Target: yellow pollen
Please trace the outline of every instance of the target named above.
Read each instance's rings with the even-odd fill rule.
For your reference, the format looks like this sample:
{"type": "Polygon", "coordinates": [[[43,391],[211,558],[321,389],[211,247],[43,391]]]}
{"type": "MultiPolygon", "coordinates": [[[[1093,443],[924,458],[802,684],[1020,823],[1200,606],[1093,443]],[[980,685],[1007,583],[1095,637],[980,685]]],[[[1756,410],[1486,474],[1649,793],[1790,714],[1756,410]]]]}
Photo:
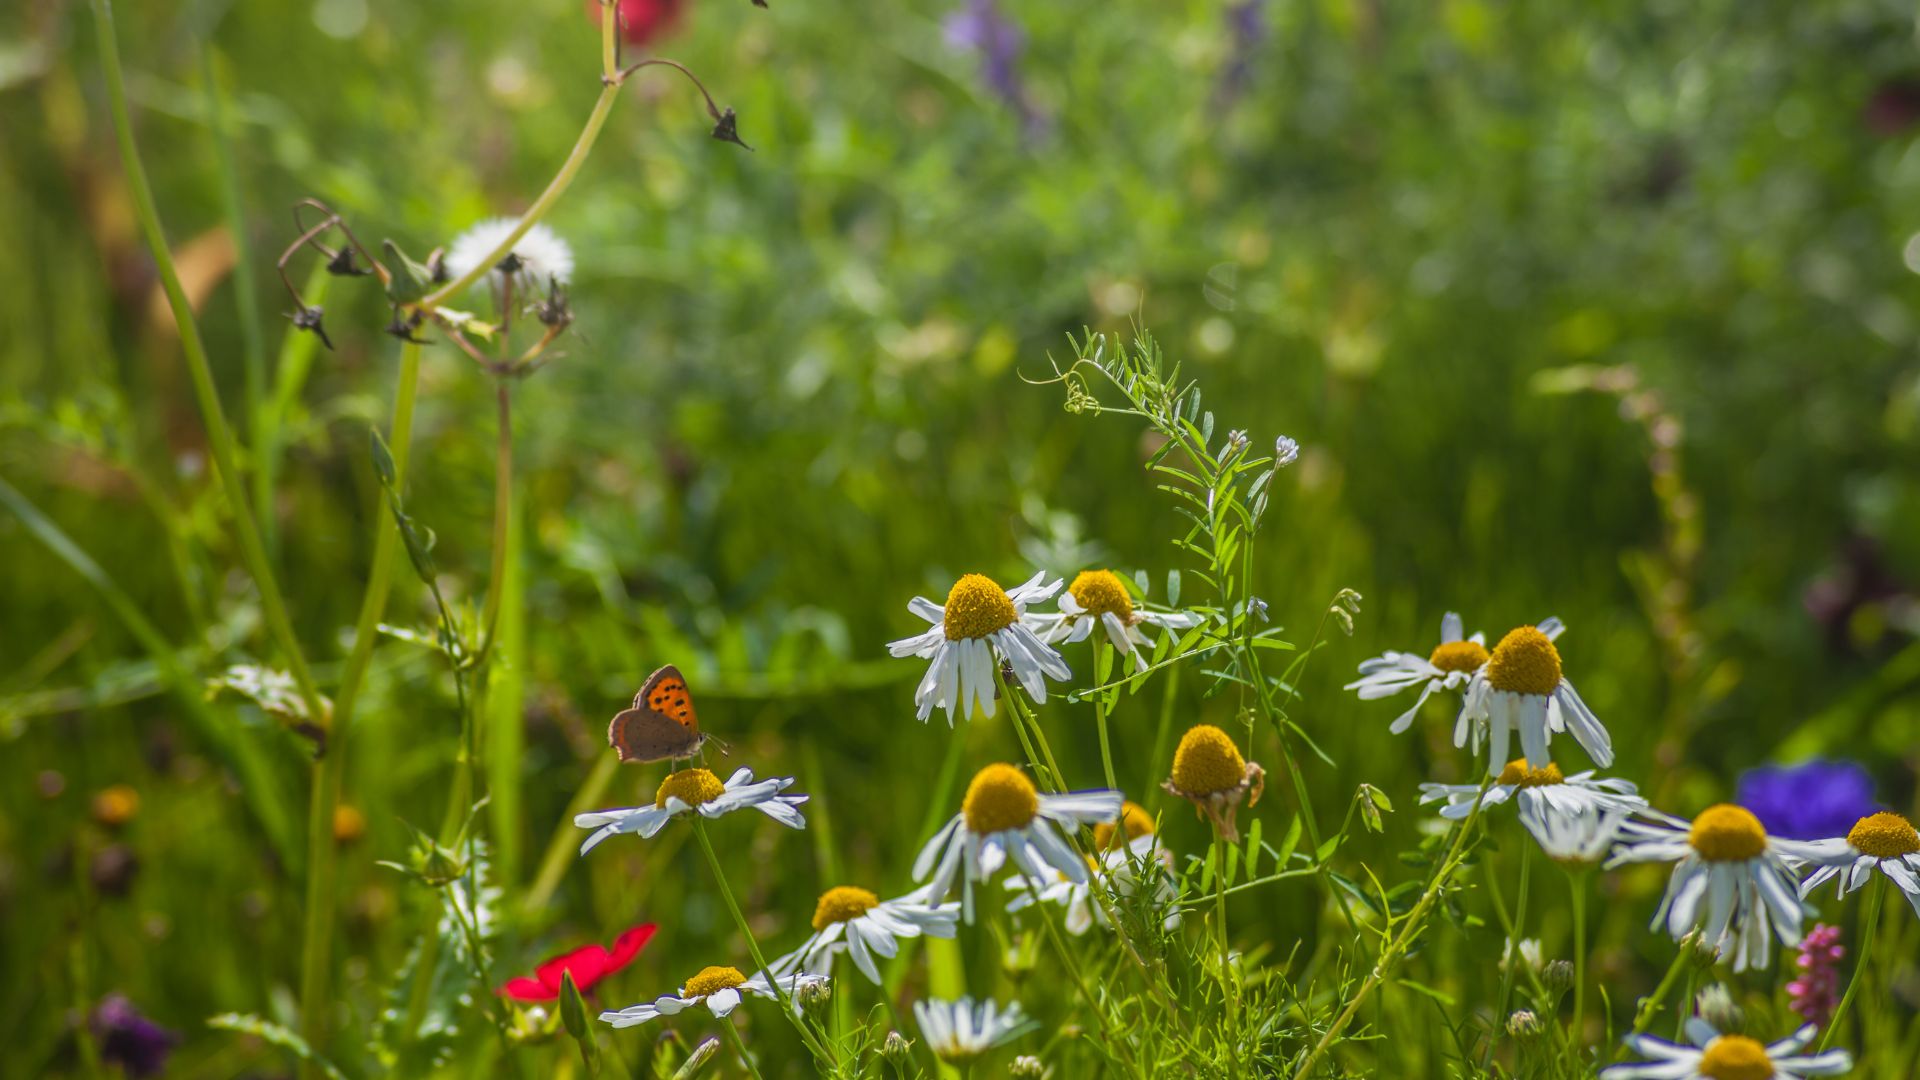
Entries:
{"type": "Polygon", "coordinates": [[[1186,793],[1194,795],[1208,795],[1236,788],[1246,781],[1246,762],[1228,735],[1218,727],[1203,724],[1194,726],[1182,737],[1175,754],[1172,770],[1172,780],[1175,787],[1186,793]]]}
{"type": "Polygon", "coordinates": [[[1766,849],[1766,833],[1758,819],[1748,809],[1732,804],[1718,804],[1705,809],[1694,819],[1689,832],[1689,843],[1703,859],[1716,862],[1737,862],[1759,857],[1766,849]]]}
{"type": "Polygon", "coordinates": [[[968,572],[951,587],[944,610],[944,631],[948,640],[969,639],[986,637],[1013,624],[1019,616],[1011,599],[1003,589],[984,575],[968,572]]]}
{"type": "Polygon", "coordinates": [[[1429,662],[1444,673],[1460,672],[1471,673],[1479,670],[1488,660],[1489,654],[1485,647],[1470,639],[1439,644],[1430,655],[1429,662]]]}
{"type": "Polygon", "coordinates": [[[852,886],[838,886],[828,890],[819,899],[812,921],[815,930],[821,930],[831,924],[846,922],[859,917],[878,905],[880,901],[876,894],[868,890],[852,886]]]}
{"type": "Polygon", "coordinates": [[[1118,824],[1124,828],[1124,838],[1114,822],[1101,822],[1094,826],[1094,845],[1097,850],[1114,850],[1155,831],[1152,817],[1139,805],[1129,800],[1124,802],[1118,824]]]}
{"type": "Polygon", "coordinates": [[[962,811],[967,828],[977,836],[1025,827],[1037,816],[1039,805],[1038,793],[1032,783],[1020,770],[1009,764],[999,763],[987,766],[979,771],[970,783],[963,801],[962,811]]]}
{"type": "Polygon", "coordinates": [[[713,800],[724,793],[724,785],[710,770],[696,767],[672,773],[661,782],[656,795],[656,808],[664,808],[668,797],[676,797],[691,806],[697,806],[713,800]]]}
{"type": "Polygon", "coordinates": [[[1506,766],[1497,779],[1498,784],[1525,788],[1558,785],[1565,783],[1564,776],[1558,766],[1550,762],[1540,769],[1529,769],[1526,759],[1516,759],[1506,766]]]}
{"type": "Polygon", "coordinates": [[[1739,1035],[1721,1035],[1708,1043],[1697,1067],[1701,1076],[1717,1080],[1771,1080],[1776,1074],[1774,1066],[1763,1045],[1754,1039],[1739,1035]]]}
{"type": "Polygon", "coordinates": [[[731,967],[708,966],[687,981],[681,992],[683,998],[703,998],[721,990],[737,988],[747,980],[737,968],[731,967]]]}
{"type": "Polygon", "coordinates": [[[1896,857],[1920,852],[1920,832],[1903,816],[1889,812],[1880,812],[1860,819],[1847,835],[1848,842],[1862,854],[1883,859],[1896,857]]]}
{"type": "Polygon", "coordinates": [[[1549,695],[1559,686],[1562,672],[1561,659],[1552,640],[1534,626],[1522,626],[1508,632],[1493,649],[1487,662],[1486,675],[1489,683],[1497,690],[1541,696],[1549,695]]]}
{"type": "Polygon", "coordinates": [[[1134,610],[1130,596],[1120,578],[1110,570],[1087,570],[1078,574],[1069,587],[1069,592],[1078,603],[1090,613],[1096,616],[1112,613],[1124,622],[1130,620],[1134,610]]]}

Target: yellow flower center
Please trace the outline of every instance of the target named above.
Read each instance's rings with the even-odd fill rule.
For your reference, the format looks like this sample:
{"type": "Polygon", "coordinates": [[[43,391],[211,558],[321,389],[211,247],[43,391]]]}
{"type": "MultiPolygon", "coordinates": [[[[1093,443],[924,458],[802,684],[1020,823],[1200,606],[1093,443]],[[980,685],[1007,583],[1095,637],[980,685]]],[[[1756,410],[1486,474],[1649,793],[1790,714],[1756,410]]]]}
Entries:
{"type": "Polygon", "coordinates": [[[1462,640],[1439,644],[1430,655],[1429,663],[1443,672],[1460,672],[1471,673],[1479,670],[1488,660],[1489,654],[1485,647],[1474,641],[1462,640]]]}
{"type": "Polygon", "coordinates": [[[1175,754],[1172,771],[1173,785],[1183,792],[1195,795],[1208,795],[1238,787],[1246,780],[1246,763],[1229,736],[1218,727],[1203,724],[1194,726],[1182,737],[1175,754]]]}
{"type": "Polygon", "coordinates": [[[140,797],[136,789],[128,785],[118,784],[101,790],[93,798],[91,808],[92,815],[100,824],[112,827],[124,826],[136,816],[140,806],[140,797]]]}
{"type": "Polygon", "coordinates": [[[1069,592],[1080,605],[1093,615],[1098,616],[1111,613],[1126,621],[1130,620],[1134,609],[1130,596],[1120,578],[1110,570],[1087,570],[1078,574],[1069,587],[1069,592]]]}
{"type": "Polygon", "coordinates": [[[708,966],[687,981],[681,992],[683,998],[703,998],[721,990],[737,988],[746,981],[746,977],[735,967],[708,966]]]}
{"type": "Polygon", "coordinates": [[[1766,850],[1766,833],[1758,819],[1748,809],[1732,804],[1718,804],[1705,809],[1694,820],[1689,831],[1689,843],[1704,860],[1719,862],[1745,861],[1760,856],[1766,850]]]}
{"type": "Polygon", "coordinates": [[[952,586],[945,605],[944,628],[946,637],[950,640],[986,637],[1013,624],[1019,616],[1011,599],[1003,589],[984,575],[969,573],[964,575],[952,586]]]}
{"type": "Polygon", "coordinates": [[[1032,782],[1017,768],[1009,764],[999,763],[987,766],[979,771],[970,783],[964,798],[962,812],[968,829],[977,836],[1026,827],[1037,816],[1039,805],[1038,794],[1032,782]]]}
{"type": "Polygon", "coordinates": [[[1551,694],[1559,685],[1562,673],[1561,658],[1552,640],[1534,626],[1522,626],[1509,631],[1493,649],[1487,662],[1486,675],[1489,683],[1497,690],[1541,696],[1551,694]]]}
{"type": "Polygon", "coordinates": [[[852,886],[838,886],[828,890],[819,899],[812,921],[815,930],[821,930],[832,924],[846,922],[859,917],[878,905],[880,901],[876,894],[868,890],[852,886]]]}
{"type": "Polygon", "coordinates": [[[1517,759],[1506,765],[1497,779],[1497,784],[1525,788],[1558,785],[1565,783],[1565,778],[1558,766],[1550,762],[1538,769],[1529,769],[1526,759],[1517,759]]]}
{"type": "Polygon", "coordinates": [[[1118,822],[1101,822],[1094,826],[1094,842],[1096,850],[1114,850],[1155,831],[1152,817],[1139,805],[1129,800],[1124,802],[1118,822]],[[1123,828],[1124,836],[1120,835],[1123,828]]]}
{"type": "Polygon", "coordinates": [[[1696,1068],[1700,1074],[1713,1080],[1770,1080],[1776,1075],[1774,1066],[1761,1043],[1751,1038],[1739,1035],[1722,1035],[1709,1042],[1696,1068]]]}
{"type": "Polygon", "coordinates": [[[672,773],[661,782],[656,795],[656,808],[664,808],[669,797],[676,797],[691,806],[698,806],[719,797],[724,791],[724,785],[710,770],[696,767],[672,773]]]}
{"type": "Polygon", "coordinates": [[[1920,832],[1903,816],[1889,812],[1880,812],[1860,819],[1847,835],[1848,842],[1862,854],[1882,859],[1899,857],[1920,851],[1920,832]]]}

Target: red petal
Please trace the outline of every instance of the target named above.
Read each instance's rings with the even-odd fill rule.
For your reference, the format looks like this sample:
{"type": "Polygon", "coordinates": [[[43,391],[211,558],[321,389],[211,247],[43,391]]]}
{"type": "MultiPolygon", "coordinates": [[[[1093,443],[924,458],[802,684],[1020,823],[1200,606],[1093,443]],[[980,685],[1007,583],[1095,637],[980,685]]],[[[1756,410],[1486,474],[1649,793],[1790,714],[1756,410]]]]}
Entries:
{"type": "Polygon", "coordinates": [[[525,977],[517,977],[510,980],[500,989],[499,993],[519,1001],[541,1001],[552,1000],[558,997],[557,990],[551,989],[539,981],[525,977]]]}
{"type": "Polygon", "coordinates": [[[542,963],[536,970],[536,977],[557,996],[564,973],[571,973],[577,987],[583,994],[608,973],[608,954],[602,946],[595,944],[585,946],[542,963]]]}
{"type": "Polygon", "coordinates": [[[621,934],[615,941],[610,953],[607,974],[619,971],[629,964],[647,944],[658,929],[657,924],[650,923],[634,927],[621,934]]]}

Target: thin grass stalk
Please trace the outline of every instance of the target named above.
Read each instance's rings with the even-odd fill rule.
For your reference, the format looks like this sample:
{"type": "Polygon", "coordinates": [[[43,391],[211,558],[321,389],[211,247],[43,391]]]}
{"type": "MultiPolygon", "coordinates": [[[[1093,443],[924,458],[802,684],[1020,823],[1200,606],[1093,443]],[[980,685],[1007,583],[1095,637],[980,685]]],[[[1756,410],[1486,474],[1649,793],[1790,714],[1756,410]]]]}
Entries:
{"type": "Polygon", "coordinates": [[[1843,995],[1816,1048],[1815,1053],[1824,1052],[1832,1042],[1848,1012],[1861,985],[1865,980],[1874,941],[1878,934],[1881,912],[1885,897],[1886,883],[1884,875],[1875,873],[1860,924],[1860,946],[1854,969],[1843,995]]]}

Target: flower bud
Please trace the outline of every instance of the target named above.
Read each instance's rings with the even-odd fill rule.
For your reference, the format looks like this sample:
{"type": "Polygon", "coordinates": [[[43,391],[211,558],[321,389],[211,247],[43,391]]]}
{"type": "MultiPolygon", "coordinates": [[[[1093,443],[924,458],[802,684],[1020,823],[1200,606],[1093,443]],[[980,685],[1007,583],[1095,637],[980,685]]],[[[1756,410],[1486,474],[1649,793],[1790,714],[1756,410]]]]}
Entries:
{"type": "Polygon", "coordinates": [[[881,1049],[882,1057],[897,1068],[903,1068],[909,1063],[912,1042],[897,1031],[889,1031],[881,1049]]]}
{"type": "Polygon", "coordinates": [[[1552,999],[1556,1001],[1573,986],[1575,975],[1572,963],[1562,958],[1547,963],[1541,971],[1541,983],[1552,999]]]}
{"type": "Polygon", "coordinates": [[[1541,1034],[1543,1028],[1536,1014],[1530,1010],[1518,1010],[1511,1014],[1507,1023],[1507,1032],[1512,1037],[1523,1040],[1531,1039],[1541,1034]]]}
{"type": "Polygon", "coordinates": [[[1734,1000],[1727,986],[1721,983],[1714,983],[1698,993],[1696,1000],[1696,1012],[1721,1033],[1739,1033],[1745,1025],[1745,1012],[1734,1000]]]}
{"type": "Polygon", "coordinates": [[[1020,1055],[1013,1060],[1009,1066],[1008,1075],[1016,1080],[1039,1080],[1047,1075],[1047,1070],[1039,1058],[1033,1055],[1020,1055]]]}
{"type": "Polygon", "coordinates": [[[833,991],[831,982],[826,981],[804,983],[800,986],[795,995],[798,1004],[804,1009],[811,1011],[822,1010],[831,1000],[833,991]]]}

